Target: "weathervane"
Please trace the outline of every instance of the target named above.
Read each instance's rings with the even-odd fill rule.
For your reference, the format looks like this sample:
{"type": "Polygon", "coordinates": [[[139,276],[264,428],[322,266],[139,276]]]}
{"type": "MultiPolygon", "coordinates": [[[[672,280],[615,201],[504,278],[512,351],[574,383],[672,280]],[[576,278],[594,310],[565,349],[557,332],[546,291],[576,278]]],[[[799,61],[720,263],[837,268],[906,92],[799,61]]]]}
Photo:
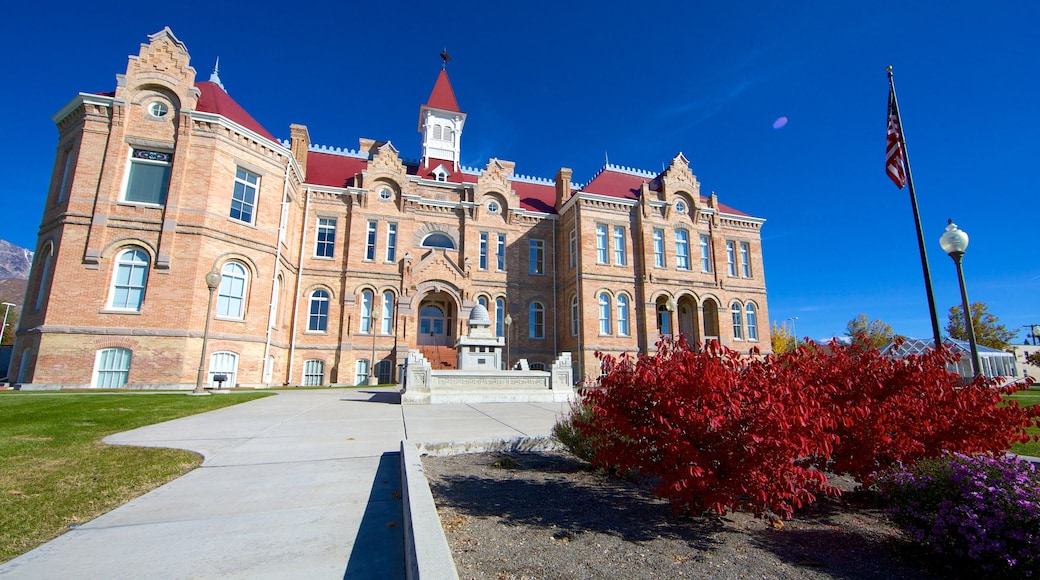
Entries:
{"type": "Polygon", "coordinates": [[[447,62],[451,60],[451,58],[447,52],[446,47],[445,47],[440,54],[440,56],[442,59],[442,69],[446,69],[446,66],[447,62]]]}

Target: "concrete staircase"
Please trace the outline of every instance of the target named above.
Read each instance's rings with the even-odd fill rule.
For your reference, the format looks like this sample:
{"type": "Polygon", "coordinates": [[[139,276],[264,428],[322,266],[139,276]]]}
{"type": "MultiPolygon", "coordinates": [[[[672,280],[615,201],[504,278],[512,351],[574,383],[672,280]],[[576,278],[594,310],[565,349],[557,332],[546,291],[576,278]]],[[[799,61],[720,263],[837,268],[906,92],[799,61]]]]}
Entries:
{"type": "Polygon", "coordinates": [[[458,354],[454,347],[447,346],[421,345],[419,350],[430,364],[434,370],[453,370],[457,369],[457,360],[458,354]]]}

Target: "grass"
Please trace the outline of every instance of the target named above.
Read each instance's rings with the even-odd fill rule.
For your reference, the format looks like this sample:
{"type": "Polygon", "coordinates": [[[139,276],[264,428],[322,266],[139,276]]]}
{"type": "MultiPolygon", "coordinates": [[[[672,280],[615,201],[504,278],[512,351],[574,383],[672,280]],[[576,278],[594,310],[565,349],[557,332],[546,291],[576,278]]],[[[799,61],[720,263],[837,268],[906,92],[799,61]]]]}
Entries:
{"type": "Polygon", "coordinates": [[[109,446],[100,441],[111,434],[236,404],[269,395],[265,393],[238,393],[224,396],[192,397],[182,394],[52,394],[7,392],[0,395],[0,558],[2,563],[190,471],[201,463],[202,458],[194,453],[181,450],[109,446]]]}
{"type": "MultiPolygon", "coordinates": [[[[1027,407],[1040,404],[1040,389],[1034,388],[1013,393],[1009,398],[1018,402],[1020,406],[1027,407]]],[[[1036,457],[1040,457],[1040,441],[1032,441],[1028,443],[1017,443],[1011,446],[1011,451],[1018,454],[1036,457]]],[[[1040,435],[1040,429],[1034,428],[1029,430],[1029,434],[1040,435]]]]}

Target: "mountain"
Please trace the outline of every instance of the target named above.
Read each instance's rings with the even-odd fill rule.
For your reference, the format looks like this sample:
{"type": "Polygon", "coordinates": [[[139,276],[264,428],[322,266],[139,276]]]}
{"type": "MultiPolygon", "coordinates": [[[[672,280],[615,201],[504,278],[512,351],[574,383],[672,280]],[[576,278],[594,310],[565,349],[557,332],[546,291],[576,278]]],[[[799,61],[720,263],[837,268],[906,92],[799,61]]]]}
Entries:
{"type": "Polygon", "coordinates": [[[33,256],[33,252],[27,249],[19,247],[4,240],[0,239],[0,279],[12,278],[21,279],[28,279],[33,256]]]}

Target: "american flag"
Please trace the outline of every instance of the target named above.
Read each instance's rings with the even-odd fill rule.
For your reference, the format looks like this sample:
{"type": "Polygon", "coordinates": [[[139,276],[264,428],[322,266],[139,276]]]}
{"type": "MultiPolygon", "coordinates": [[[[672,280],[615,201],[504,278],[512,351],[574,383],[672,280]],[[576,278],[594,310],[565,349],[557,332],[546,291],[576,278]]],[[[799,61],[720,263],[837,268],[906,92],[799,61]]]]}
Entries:
{"type": "Polygon", "coordinates": [[[886,157],[886,171],[891,180],[901,189],[906,185],[906,176],[900,119],[894,91],[890,90],[888,110],[887,144],[886,157]]]}

